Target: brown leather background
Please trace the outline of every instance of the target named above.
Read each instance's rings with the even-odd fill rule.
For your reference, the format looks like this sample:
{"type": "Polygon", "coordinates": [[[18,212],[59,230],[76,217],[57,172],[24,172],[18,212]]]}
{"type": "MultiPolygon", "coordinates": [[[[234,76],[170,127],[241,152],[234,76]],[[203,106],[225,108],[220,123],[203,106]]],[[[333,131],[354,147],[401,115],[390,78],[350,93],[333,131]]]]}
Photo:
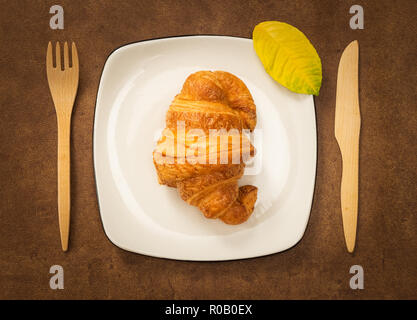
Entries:
{"type": "Polygon", "coordinates": [[[82,298],[194,299],[199,298],[279,299],[286,298],[362,299],[367,298],[417,298],[417,200],[416,184],[417,180],[416,37],[416,1],[336,1],[332,0],[244,1],[213,0],[205,1],[1,1],[0,26],[0,138],[0,298],[82,298]],[[301,242],[286,252],[249,260],[206,263],[173,261],[148,257],[123,251],[111,244],[104,233],[98,211],[92,160],[92,132],[96,93],[104,62],[113,49],[127,43],[151,38],[190,34],[214,34],[250,37],[254,25],[265,20],[279,20],[298,26],[309,38],[322,58],[324,78],[320,95],[315,99],[318,131],[318,163],[314,202],[308,227],[301,242]],[[342,50],[353,39],[358,39],[360,47],[360,98],[362,118],[360,157],[360,210],[356,252],[352,256],[346,252],[342,229],[339,194],[341,159],[334,135],[334,117],[337,66],[342,50]],[[70,250],[64,254],[60,248],[57,213],[56,166],[56,117],[46,78],[44,61],[48,40],[74,40],[78,46],[80,61],[80,84],[72,120],[72,212],[70,250]],[[62,4],[65,11],[65,30],[50,30],[49,25],[49,7],[54,4],[62,4]],[[365,30],[349,29],[349,7],[360,2],[365,10],[365,30]],[[55,264],[63,265],[65,272],[65,290],[49,289],[49,267],[55,264]],[[349,267],[355,264],[362,265],[365,271],[365,290],[349,289],[349,267]]]}

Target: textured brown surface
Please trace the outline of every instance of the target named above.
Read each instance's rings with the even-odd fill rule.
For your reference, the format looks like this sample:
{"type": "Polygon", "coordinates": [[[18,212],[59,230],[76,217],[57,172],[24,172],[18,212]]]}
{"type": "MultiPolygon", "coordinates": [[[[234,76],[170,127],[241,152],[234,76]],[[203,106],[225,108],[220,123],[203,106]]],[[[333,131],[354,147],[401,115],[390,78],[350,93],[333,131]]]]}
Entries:
{"type": "Polygon", "coordinates": [[[244,299],[299,298],[417,298],[416,184],[417,178],[416,37],[416,1],[362,1],[365,13],[365,30],[349,29],[349,7],[358,1],[277,1],[119,1],[1,1],[0,24],[1,53],[0,58],[0,228],[0,298],[179,298],[240,298],[244,299]],[[103,233],[96,197],[92,157],[92,132],[95,101],[100,74],[107,56],[113,49],[126,43],[150,38],[189,34],[217,34],[250,37],[254,25],[264,20],[281,20],[299,27],[314,44],[323,62],[324,80],[320,95],[315,99],[318,131],[318,162],[316,187],[311,217],[304,237],[294,248],[282,253],[255,259],[230,262],[203,263],[171,261],[128,253],[112,245],[103,233]],[[341,159],[333,132],[337,65],[343,48],[353,39],[358,39],[360,46],[360,99],[362,114],[362,130],[360,154],[360,210],[357,249],[352,257],[346,252],[342,230],[338,191],[341,172],[341,159]],[[70,252],[61,252],[59,240],[56,195],[56,118],[45,75],[44,59],[48,40],[75,40],[78,46],[81,66],[79,91],[73,115],[72,154],[72,220],[70,252]],[[49,7],[59,2],[65,8],[65,31],[49,30],[49,7]],[[349,288],[349,267],[354,264],[363,265],[365,272],[365,289],[354,291],[349,288]],[[49,267],[55,264],[63,265],[65,272],[65,289],[54,291],[49,288],[49,267]]]}

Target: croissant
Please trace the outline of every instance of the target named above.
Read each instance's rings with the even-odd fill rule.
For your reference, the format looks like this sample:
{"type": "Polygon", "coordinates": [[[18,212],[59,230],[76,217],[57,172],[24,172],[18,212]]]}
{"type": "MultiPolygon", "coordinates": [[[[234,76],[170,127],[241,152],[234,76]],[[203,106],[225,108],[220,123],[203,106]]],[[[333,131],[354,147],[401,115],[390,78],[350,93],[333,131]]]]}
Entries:
{"type": "Polygon", "coordinates": [[[249,185],[238,187],[238,181],[243,174],[245,166],[245,159],[254,154],[255,150],[243,130],[253,131],[256,124],[256,107],[249,91],[244,83],[237,77],[227,72],[217,71],[201,71],[190,75],[186,80],[180,93],[176,95],[166,114],[166,127],[153,153],[153,160],[158,176],[159,183],[177,189],[181,198],[189,204],[198,207],[206,218],[218,218],[227,224],[239,224],[245,222],[252,214],[257,197],[257,187],[249,185]]]}

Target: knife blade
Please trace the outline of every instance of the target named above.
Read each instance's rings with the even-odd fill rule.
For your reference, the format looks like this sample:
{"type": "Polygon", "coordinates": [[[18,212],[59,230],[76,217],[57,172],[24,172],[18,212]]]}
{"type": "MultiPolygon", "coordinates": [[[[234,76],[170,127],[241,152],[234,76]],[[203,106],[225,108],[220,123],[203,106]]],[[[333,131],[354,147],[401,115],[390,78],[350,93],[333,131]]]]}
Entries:
{"type": "Polygon", "coordinates": [[[352,253],[355,247],[358,211],[359,148],[360,128],[361,124],[358,87],[358,73],[359,51],[358,41],[355,40],[348,45],[343,52],[339,63],[337,79],[336,105],[335,116],[335,136],[341,152],[342,158],[341,201],[341,206],[343,226],[345,240],[348,252],[352,253]]]}

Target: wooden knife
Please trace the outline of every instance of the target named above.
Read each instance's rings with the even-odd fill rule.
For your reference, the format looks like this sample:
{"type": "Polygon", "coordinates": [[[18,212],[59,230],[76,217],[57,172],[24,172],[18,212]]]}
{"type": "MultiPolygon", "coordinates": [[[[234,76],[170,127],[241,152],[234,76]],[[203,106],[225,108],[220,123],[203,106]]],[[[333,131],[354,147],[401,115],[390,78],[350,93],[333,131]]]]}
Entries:
{"type": "Polygon", "coordinates": [[[358,41],[355,40],[348,45],[343,52],[339,63],[337,81],[335,121],[335,135],[341,152],[343,164],[341,187],[341,205],[343,225],[345,240],[348,252],[353,253],[355,246],[358,210],[358,182],[359,160],[359,142],[361,121],[360,116],[358,85],[358,64],[359,54],[358,41]]]}

